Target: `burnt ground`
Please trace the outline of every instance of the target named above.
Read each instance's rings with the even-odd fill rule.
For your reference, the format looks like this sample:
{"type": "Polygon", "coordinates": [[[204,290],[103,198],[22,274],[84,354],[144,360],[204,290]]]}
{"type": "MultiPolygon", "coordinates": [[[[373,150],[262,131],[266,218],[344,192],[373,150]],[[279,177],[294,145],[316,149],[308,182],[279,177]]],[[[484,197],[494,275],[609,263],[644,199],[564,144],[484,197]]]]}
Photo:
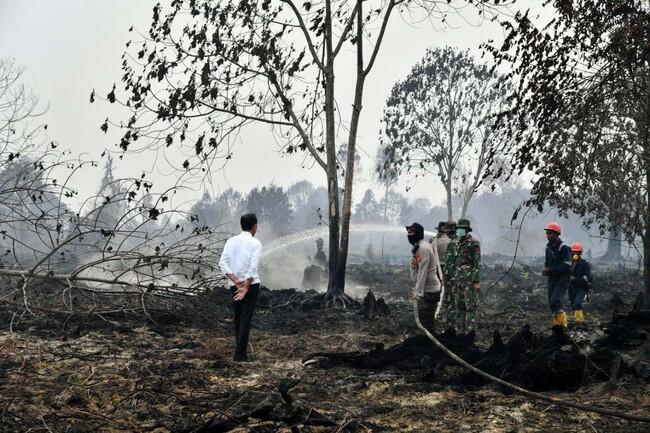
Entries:
{"type": "MultiPolygon", "coordinates": [[[[366,270],[367,266],[350,269],[350,278],[386,296],[390,314],[367,318],[356,309],[315,309],[303,301],[312,295],[290,290],[262,292],[252,335],[254,358],[250,363],[232,363],[232,322],[227,291],[218,289],[188,303],[187,310],[152,314],[156,324],[136,314],[55,316],[33,317],[28,313],[18,322],[12,306],[0,306],[0,432],[196,432],[212,420],[212,431],[265,432],[341,432],[345,431],[402,432],[454,431],[463,432],[649,432],[650,425],[631,422],[529,400],[472,377],[453,363],[443,363],[436,352],[409,354],[381,366],[344,362],[331,366],[313,354],[344,354],[366,358],[383,345],[385,352],[417,334],[404,288],[408,286],[407,273],[399,268],[366,270]],[[290,405],[283,401],[277,388],[289,379],[300,379],[288,393],[294,399],[290,405]],[[304,425],[308,417],[314,425],[325,419],[324,426],[304,425]],[[319,359],[306,365],[301,361],[319,359]]],[[[588,309],[589,328],[570,331],[563,344],[557,344],[550,327],[542,279],[526,268],[518,268],[490,288],[502,275],[503,267],[484,272],[485,307],[480,330],[474,341],[456,340],[459,352],[471,347],[479,360],[498,358],[502,376],[524,385],[537,386],[539,376],[560,374],[564,379],[546,384],[550,395],[641,415],[650,414],[650,351],[646,316],[615,315],[629,312],[640,283],[634,275],[619,272],[601,273],[588,309]],[[508,359],[491,351],[494,331],[499,331],[505,345],[522,356],[508,359]],[[567,353],[584,362],[568,378],[562,367],[567,353]],[[524,346],[514,346],[513,339],[527,323],[532,335],[524,346]],[[617,378],[608,385],[611,364],[620,353],[622,366],[617,378]],[[538,363],[534,356],[544,351],[548,351],[538,363]]]]}

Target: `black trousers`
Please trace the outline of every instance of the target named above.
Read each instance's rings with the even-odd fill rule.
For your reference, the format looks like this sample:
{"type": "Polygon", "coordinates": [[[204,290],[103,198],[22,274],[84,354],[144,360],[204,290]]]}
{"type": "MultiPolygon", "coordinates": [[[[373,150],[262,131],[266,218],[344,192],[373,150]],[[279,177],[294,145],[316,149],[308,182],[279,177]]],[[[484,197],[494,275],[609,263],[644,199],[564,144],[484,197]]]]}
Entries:
{"type": "MultiPolygon", "coordinates": [[[[246,356],[251,324],[259,292],[260,284],[253,284],[243,299],[239,301],[233,301],[235,335],[236,343],[235,356],[246,356]]],[[[230,289],[234,297],[236,291],[236,287],[232,286],[230,289]]]]}
{"type": "Polygon", "coordinates": [[[426,329],[432,334],[434,334],[435,328],[435,314],[438,304],[440,301],[440,292],[433,293],[425,292],[423,297],[418,301],[418,313],[421,324],[426,329]]]}

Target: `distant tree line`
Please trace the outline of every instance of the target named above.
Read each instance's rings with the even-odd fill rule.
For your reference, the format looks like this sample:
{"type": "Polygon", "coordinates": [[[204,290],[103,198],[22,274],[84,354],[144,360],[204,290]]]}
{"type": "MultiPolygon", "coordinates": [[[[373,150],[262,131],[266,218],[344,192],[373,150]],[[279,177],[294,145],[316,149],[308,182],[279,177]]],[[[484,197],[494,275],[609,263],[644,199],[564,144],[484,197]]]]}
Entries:
{"type": "MultiPolygon", "coordinates": [[[[197,227],[217,229],[232,232],[239,232],[239,216],[246,212],[256,212],[264,228],[260,235],[270,239],[319,227],[325,223],[321,213],[327,202],[327,188],[314,186],[310,181],[302,180],[286,188],[273,184],[254,188],[246,193],[229,188],[214,196],[206,192],[192,207],[190,212],[196,219],[194,223],[197,227]]],[[[513,254],[518,236],[526,240],[525,245],[519,245],[519,255],[532,256],[542,256],[545,242],[543,228],[548,219],[559,219],[565,230],[565,237],[571,241],[579,241],[592,246],[593,254],[600,255],[607,240],[600,237],[597,229],[587,230],[582,225],[584,219],[575,215],[562,217],[552,208],[542,212],[529,212],[524,222],[522,212],[513,220],[518,208],[532,195],[527,187],[502,185],[498,192],[478,192],[470,203],[466,212],[483,244],[487,253],[513,254]]],[[[373,189],[367,189],[361,198],[353,206],[354,211],[351,220],[353,225],[366,224],[400,227],[419,221],[429,231],[434,231],[439,221],[447,221],[448,211],[446,203],[434,204],[429,197],[413,197],[407,193],[391,188],[377,195],[373,189]]],[[[390,244],[393,248],[400,244],[400,237],[390,235],[390,244]]],[[[358,253],[361,247],[357,245],[352,248],[358,253]]],[[[458,195],[458,204],[463,204],[458,195]]],[[[391,231],[387,226],[387,234],[391,231]]]]}

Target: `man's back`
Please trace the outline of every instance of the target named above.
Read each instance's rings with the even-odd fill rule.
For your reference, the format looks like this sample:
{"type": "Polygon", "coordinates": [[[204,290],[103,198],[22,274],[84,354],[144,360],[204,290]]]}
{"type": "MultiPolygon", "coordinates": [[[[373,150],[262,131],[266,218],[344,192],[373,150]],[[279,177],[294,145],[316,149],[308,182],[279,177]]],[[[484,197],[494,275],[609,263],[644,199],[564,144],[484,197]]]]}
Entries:
{"type": "Polygon", "coordinates": [[[444,265],[444,261],[446,258],[448,247],[451,240],[450,237],[445,234],[441,234],[441,235],[433,239],[432,245],[437,248],[438,256],[440,257],[442,262],[441,265],[444,265]]]}
{"type": "Polygon", "coordinates": [[[231,273],[235,275],[240,279],[253,278],[253,283],[259,283],[258,266],[262,248],[261,242],[245,230],[242,233],[229,239],[226,243],[223,250],[220,261],[220,267],[224,273],[231,273]]]}

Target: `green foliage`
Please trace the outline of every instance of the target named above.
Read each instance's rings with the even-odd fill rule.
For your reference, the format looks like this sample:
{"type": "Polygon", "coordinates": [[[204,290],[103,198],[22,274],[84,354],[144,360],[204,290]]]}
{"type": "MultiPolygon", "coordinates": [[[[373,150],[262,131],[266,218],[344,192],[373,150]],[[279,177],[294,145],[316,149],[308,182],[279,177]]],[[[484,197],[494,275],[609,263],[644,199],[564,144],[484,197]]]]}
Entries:
{"type": "MultiPolygon", "coordinates": [[[[106,99],[111,103],[119,101],[131,108],[133,115],[121,125],[124,131],[119,146],[123,151],[134,150],[135,142],[142,137],[155,138],[155,142],[147,141],[145,146],[165,148],[174,145],[181,149],[193,149],[181,166],[188,171],[216,158],[227,158],[230,153],[226,148],[234,131],[251,122],[263,122],[291,132],[293,126],[289,111],[298,110],[297,102],[307,99],[307,90],[315,77],[302,74],[311,63],[305,55],[306,47],[296,46],[295,29],[286,13],[288,8],[281,2],[238,0],[215,2],[204,0],[181,0],[164,7],[159,4],[155,6],[152,20],[146,39],[137,46],[130,41],[123,56],[122,92],[119,99],[114,85],[106,99]]],[[[305,148],[297,138],[284,149],[289,152],[305,148]]],[[[302,14],[306,17],[316,17],[323,7],[302,14]]],[[[308,112],[297,112],[303,122],[309,125],[308,112]]],[[[320,93],[310,92],[309,101],[313,103],[320,93]]],[[[109,124],[105,121],[101,128],[105,133],[109,124]]],[[[97,97],[93,90],[91,102],[97,97]]]]}
{"type": "Polygon", "coordinates": [[[382,209],[376,199],[372,190],[368,189],[365,193],[363,198],[356,206],[354,218],[355,222],[362,223],[375,223],[382,222],[382,209]]]}
{"type": "Polygon", "coordinates": [[[381,177],[390,179],[403,172],[413,172],[419,175],[434,173],[439,177],[450,195],[457,192],[463,196],[463,203],[465,208],[481,180],[485,167],[486,149],[490,147],[502,147],[506,145],[503,134],[495,126],[495,117],[506,105],[507,83],[486,64],[477,63],[467,52],[450,48],[428,49],[422,60],[415,65],[406,79],[395,84],[387,101],[382,120],[384,136],[383,155],[377,167],[381,177]]]}
{"type": "Polygon", "coordinates": [[[293,214],[288,195],[282,188],[275,185],[271,185],[260,188],[255,188],[251,190],[247,197],[245,207],[248,212],[256,213],[259,221],[268,223],[278,236],[283,236],[289,233],[292,227],[292,218],[293,214]]]}
{"type": "MultiPolygon", "coordinates": [[[[647,102],[650,98],[650,13],[647,2],[631,0],[579,0],[570,2],[546,2],[556,12],[553,20],[541,29],[527,14],[518,14],[512,22],[503,23],[507,35],[502,46],[486,46],[499,63],[513,68],[512,76],[518,80],[516,92],[512,95],[513,109],[502,114],[500,121],[516,145],[508,151],[514,172],[529,170],[536,175],[530,204],[541,207],[548,203],[564,212],[573,211],[584,217],[586,225],[598,224],[603,232],[613,226],[622,228],[629,240],[646,233],[646,225],[650,217],[648,210],[648,185],[650,146],[650,107],[647,102]]],[[[503,156],[503,149],[491,148],[491,157],[503,156]]],[[[510,171],[502,167],[494,176],[507,176],[510,171]]]]}

